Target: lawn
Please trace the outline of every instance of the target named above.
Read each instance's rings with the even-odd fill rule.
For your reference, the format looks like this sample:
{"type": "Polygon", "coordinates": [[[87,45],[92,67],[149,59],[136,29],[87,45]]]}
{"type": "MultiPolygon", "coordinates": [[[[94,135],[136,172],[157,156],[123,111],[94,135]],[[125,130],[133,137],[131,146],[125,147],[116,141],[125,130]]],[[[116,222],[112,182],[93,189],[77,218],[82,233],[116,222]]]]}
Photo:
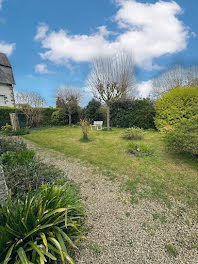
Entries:
{"type": "Polygon", "coordinates": [[[68,156],[78,158],[102,169],[111,179],[120,181],[123,188],[127,189],[132,195],[132,201],[135,202],[137,198],[141,198],[146,197],[152,199],[159,200],[169,205],[175,200],[188,205],[193,209],[197,209],[198,199],[198,159],[186,156],[176,155],[167,152],[163,144],[162,135],[155,131],[147,131],[142,142],[154,149],[154,154],[151,156],[139,157],[126,153],[126,148],[128,141],[121,138],[122,129],[114,128],[112,132],[102,131],[90,131],[89,135],[90,141],[84,143],[81,139],[82,135],[81,128],[77,127],[54,127],[35,130],[30,134],[23,137],[36,143],[42,147],[56,150],[61,152],[68,156]]]}

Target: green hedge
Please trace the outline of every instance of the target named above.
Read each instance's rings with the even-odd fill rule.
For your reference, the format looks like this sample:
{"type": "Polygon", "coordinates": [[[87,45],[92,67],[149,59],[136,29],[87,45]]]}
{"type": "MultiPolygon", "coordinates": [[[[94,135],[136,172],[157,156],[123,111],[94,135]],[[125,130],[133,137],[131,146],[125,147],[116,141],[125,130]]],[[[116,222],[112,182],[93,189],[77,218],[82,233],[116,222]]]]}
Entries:
{"type": "Polygon", "coordinates": [[[164,139],[166,144],[169,149],[169,150],[181,153],[186,153],[194,155],[198,155],[198,115],[194,116],[189,119],[185,119],[176,124],[174,130],[171,131],[165,134],[164,139]]]}
{"type": "MultiPolygon", "coordinates": [[[[22,113],[21,109],[12,107],[0,107],[0,128],[6,124],[6,123],[11,124],[10,122],[10,118],[9,114],[17,112],[18,113],[22,113]]],[[[51,116],[53,112],[57,111],[57,108],[42,108],[42,119],[40,123],[41,126],[46,126],[51,125],[51,116]]],[[[24,116],[23,124],[25,124],[25,118],[24,116]]]]}
{"type": "Polygon", "coordinates": [[[178,87],[167,92],[162,95],[161,98],[156,101],[155,106],[156,111],[155,124],[156,126],[159,130],[164,128],[164,127],[168,125],[170,126],[174,126],[179,123],[184,119],[188,119],[198,114],[198,88],[196,87],[178,87]]]}
{"type": "Polygon", "coordinates": [[[118,127],[135,127],[133,126],[139,127],[144,129],[155,128],[154,121],[155,112],[154,105],[152,101],[148,99],[138,99],[136,100],[131,100],[119,101],[112,104],[110,110],[111,126],[118,127]]]}
{"type": "Polygon", "coordinates": [[[51,119],[51,117],[53,113],[54,112],[58,110],[57,108],[42,108],[42,119],[40,123],[41,126],[48,126],[52,124],[51,119]]]}
{"type": "Polygon", "coordinates": [[[12,107],[0,107],[0,128],[6,124],[6,123],[11,124],[10,122],[10,118],[9,114],[12,113],[18,112],[21,113],[20,109],[12,107]]]}

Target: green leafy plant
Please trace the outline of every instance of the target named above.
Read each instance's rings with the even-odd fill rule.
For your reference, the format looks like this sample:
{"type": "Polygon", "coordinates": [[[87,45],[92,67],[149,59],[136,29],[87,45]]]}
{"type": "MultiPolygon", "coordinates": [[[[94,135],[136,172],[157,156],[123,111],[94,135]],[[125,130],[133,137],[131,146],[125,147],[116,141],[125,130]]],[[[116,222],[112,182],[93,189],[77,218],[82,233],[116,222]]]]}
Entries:
{"type": "Polygon", "coordinates": [[[13,130],[12,126],[8,124],[5,125],[7,126],[2,126],[2,133],[7,136],[16,136],[28,134],[30,133],[28,129],[22,128],[21,128],[17,130],[13,130]]]}
{"type": "Polygon", "coordinates": [[[128,143],[127,148],[127,152],[128,152],[136,156],[148,156],[153,155],[154,151],[153,149],[152,149],[148,146],[144,144],[138,144],[134,142],[133,143],[132,141],[128,143]]]}
{"type": "Polygon", "coordinates": [[[13,138],[2,136],[4,137],[0,137],[0,155],[1,155],[5,152],[9,151],[18,152],[24,149],[26,149],[26,145],[23,140],[22,140],[18,138],[13,138]]]}
{"type": "Polygon", "coordinates": [[[182,120],[180,123],[175,126],[174,130],[173,130],[169,132],[164,135],[164,139],[167,147],[170,151],[173,151],[181,153],[190,153],[188,154],[198,155],[198,115],[188,119],[182,120]]]}
{"type": "Polygon", "coordinates": [[[5,165],[14,166],[19,164],[23,165],[25,164],[29,164],[32,160],[34,163],[35,156],[35,152],[31,150],[27,149],[25,149],[18,152],[13,152],[9,151],[4,153],[1,157],[2,164],[5,165]]]}
{"type": "Polygon", "coordinates": [[[1,128],[3,132],[7,133],[13,130],[12,126],[7,123],[6,124],[5,126],[1,126],[3,127],[1,128]]]}
{"type": "Polygon", "coordinates": [[[26,149],[19,152],[8,152],[4,153],[1,157],[5,176],[6,181],[9,189],[11,189],[13,193],[13,196],[23,197],[24,193],[28,191],[29,184],[32,186],[32,190],[36,189],[44,183],[48,183],[57,182],[59,178],[63,178],[63,172],[54,166],[53,165],[49,166],[41,162],[36,156],[34,151],[26,149]]]}
{"type": "Polygon", "coordinates": [[[133,127],[125,129],[122,133],[122,137],[125,139],[132,140],[138,140],[142,139],[144,134],[144,130],[140,128],[136,127],[133,127]]]}
{"type": "Polygon", "coordinates": [[[30,189],[24,201],[18,200],[12,200],[10,195],[7,205],[0,206],[0,234],[1,238],[0,243],[0,258],[4,264],[25,263],[36,263],[40,264],[45,263],[56,263],[57,261],[61,261],[61,263],[74,263],[73,259],[70,256],[71,248],[76,249],[78,240],[84,237],[80,230],[82,223],[83,214],[79,198],[74,194],[69,185],[62,186],[62,187],[54,185],[49,186],[45,185],[40,189],[33,196],[30,189]]]}
{"type": "Polygon", "coordinates": [[[197,87],[180,87],[178,88],[172,89],[169,91],[163,94],[155,103],[155,108],[156,112],[155,123],[156,127],[160,130],[167,126],[167,125],[172,126],[174,126],[182,121],[182,120],[189,119],[197,114],[198,114],[198,91],[197,87]]]}

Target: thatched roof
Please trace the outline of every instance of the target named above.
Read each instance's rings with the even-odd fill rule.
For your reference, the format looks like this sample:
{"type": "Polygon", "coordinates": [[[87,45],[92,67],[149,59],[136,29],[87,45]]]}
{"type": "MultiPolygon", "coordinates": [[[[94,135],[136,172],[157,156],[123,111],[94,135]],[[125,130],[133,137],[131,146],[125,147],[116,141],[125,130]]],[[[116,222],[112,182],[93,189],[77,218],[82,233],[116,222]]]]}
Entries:
{"type": "Polygon", "coordinates": [[[15,82],[12,69],[11,65],[7,57],[4,53],[0,53],[0,83],[7,84],[11,84],[11,85],[15,84],[15,82]]]}

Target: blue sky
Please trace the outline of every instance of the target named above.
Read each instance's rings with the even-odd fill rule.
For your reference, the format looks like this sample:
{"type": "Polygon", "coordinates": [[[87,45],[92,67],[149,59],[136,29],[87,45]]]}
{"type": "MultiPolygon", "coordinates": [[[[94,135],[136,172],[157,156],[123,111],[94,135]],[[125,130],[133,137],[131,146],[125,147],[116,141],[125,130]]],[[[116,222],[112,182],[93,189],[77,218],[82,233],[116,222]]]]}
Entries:
{"type": "MultiPolygon", "coordinates": [[[[0,14],[0,51],[7,53],[12,64],[16,82],[15,90],[37,91],[46,99],[49,106],[53,106],[55,102],[55,89],[62,85],[72,85],[86,91],[86,79],[90,69],[90,62],[92,58],[116,53],[120,49],[124,49],[128,52],[132,52],[137,66],[137,78],[142,96],[146,96],[150,88],[150,80],[173,65],[180,63],[187,65],[197,64],[198,56],[198,27],[197,18],[198,2],[194,0],[158,1],[154,0],[61,0],[56,1],[50,0],[0,0],[1,5],[0,14]]],[[[84,105],[90,100],[90,96],[88,92],[83,101],[84,105]]]]}

